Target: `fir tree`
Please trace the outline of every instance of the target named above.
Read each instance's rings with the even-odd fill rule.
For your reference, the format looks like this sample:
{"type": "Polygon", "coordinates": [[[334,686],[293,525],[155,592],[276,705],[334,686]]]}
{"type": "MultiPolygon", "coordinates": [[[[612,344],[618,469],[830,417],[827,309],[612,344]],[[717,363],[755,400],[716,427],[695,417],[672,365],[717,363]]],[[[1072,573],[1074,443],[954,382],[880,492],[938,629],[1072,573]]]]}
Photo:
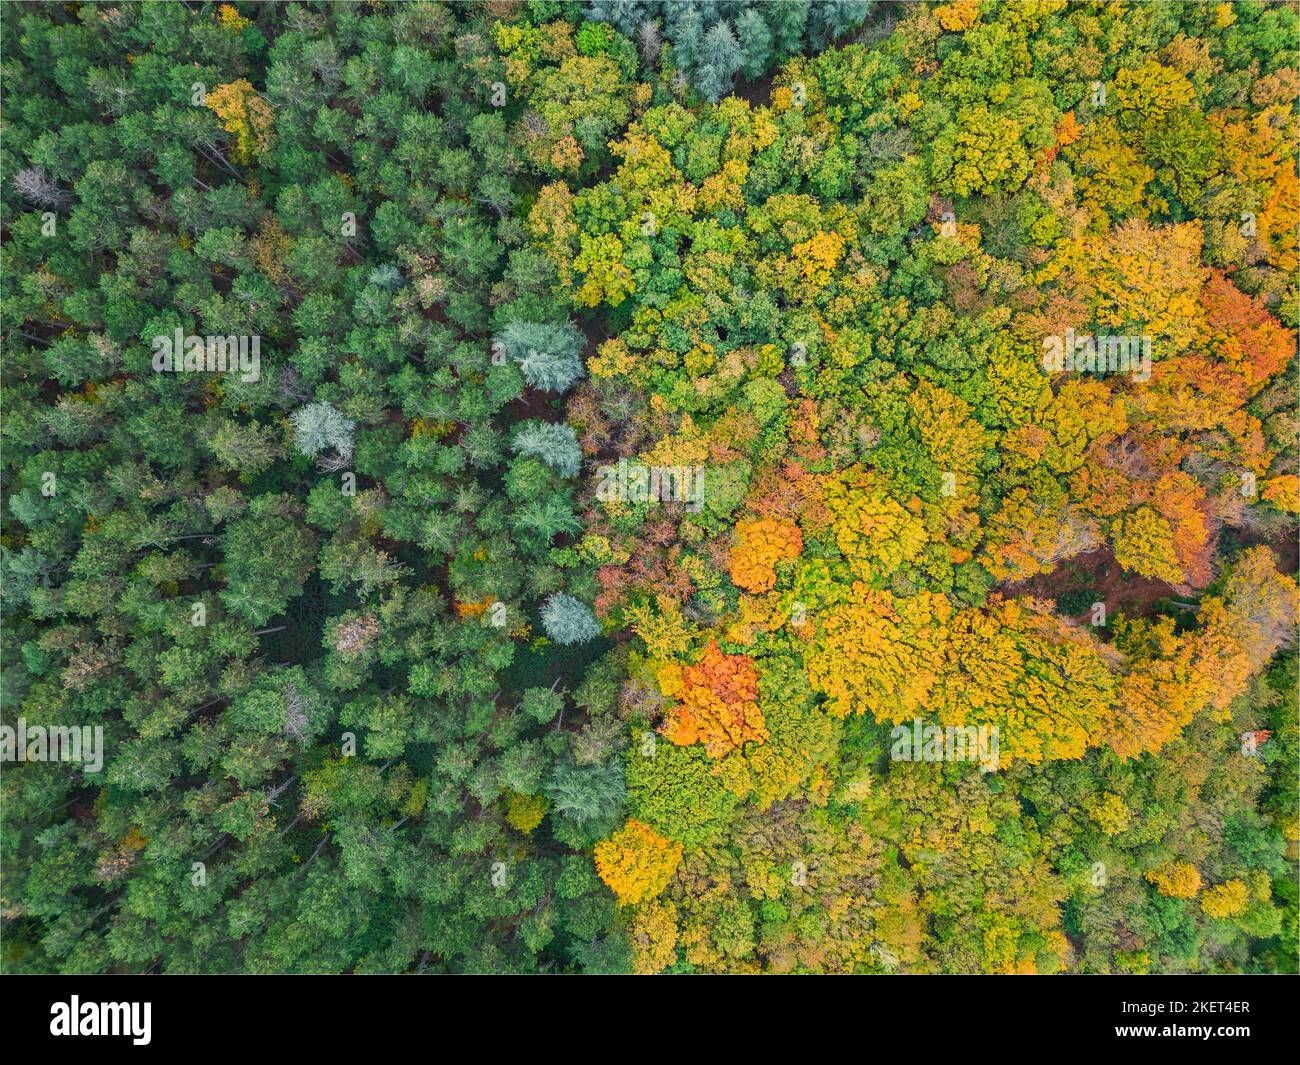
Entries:
{"type": "Polygon", "coordinates": [[[773,35],[773,51],[779,56],[793,54],[799,50],[808,16],[809,6],[807,0],[792,0],[790,2],[767,5],[763,12],[766,21],[773,35]]]}
{"type": "Polygon", "coordinates": [[[591,20],[609,23],[626,36],[631,36],[638,26],[657,16],[665,5],[661,0],[593,0],[587,6],[586,16],[591,20]]]}
{"type": "Polygon", "coordinates": [[[696,72],[704,30],[704,25],[698,8],[692,4],[684,4],[673,7],[667,18],[666,34],[672,42],[672,59],[674,64],[689,76],[693,76],[696,72]]]}

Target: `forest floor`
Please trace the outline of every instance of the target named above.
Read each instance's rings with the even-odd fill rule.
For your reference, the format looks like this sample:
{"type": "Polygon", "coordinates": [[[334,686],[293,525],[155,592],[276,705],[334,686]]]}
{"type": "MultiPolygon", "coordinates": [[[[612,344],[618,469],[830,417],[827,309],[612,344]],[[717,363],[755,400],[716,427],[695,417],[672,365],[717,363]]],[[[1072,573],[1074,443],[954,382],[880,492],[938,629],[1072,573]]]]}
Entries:
{"type": "MultiPolygon", "coordinates": [[[[1022,581],[999,584],[993,590],[1008,596],[1031,596],[1052,602],[1065,593],[1086,590],[1093,593],[1091,602],[1105,602],[1108,616],[1121,611],[1128,615],[1150,618],[1161,612],[1157,606],[1163,599],[1195,607],[1200,591],[1181,586],[1176,587],[1160,580],[1144,577],[1125,570],[1116,560],[1108,544],[1088,553],[1065,560],[1053,570],[1022,581]]],[[[1260,543],[1269,546],[1277,558],[1280,571],[1293,574],[1300,570],[1300,542],[1287,533],[1270,540],[1262,537],[1244,537],[1241,541],[1242,547],[1260,543]]],[[[1091,605],[1071,617],[1083,623],[1090,621],[1091,605]]]]}
{"type": "MultiPolygon", "coordinates": [[[[1026,580],[998,585],[994,590],[1010,596],[1031,596],[1052,602],[1065,593],[1078,590],[1089,590],[1092,594],[1091,602],[1104,602],[1108,616],[1118,612],[1150,618],[1157,613],[1156,604],[1165,598],[1183,601],[1178,590],[1164,581],[1143,577],[1127,571],[1116,561],[1109,546],[1103,546],[1091,552],[1065,560],[1051,571],[1026,580]]],[[[1091,603],[1074,617],[1083,622],[1090,620],[1091,608],[1091,603]]]]}
{"type": "Polygon", "coordinates": [[[773,73],[752,82],[743,79],[739,80],[735,89],[732,94],[745,100],[753,107],[767,106],[770,101],[770,92],[775,79],[775,71],[773,73]]]}

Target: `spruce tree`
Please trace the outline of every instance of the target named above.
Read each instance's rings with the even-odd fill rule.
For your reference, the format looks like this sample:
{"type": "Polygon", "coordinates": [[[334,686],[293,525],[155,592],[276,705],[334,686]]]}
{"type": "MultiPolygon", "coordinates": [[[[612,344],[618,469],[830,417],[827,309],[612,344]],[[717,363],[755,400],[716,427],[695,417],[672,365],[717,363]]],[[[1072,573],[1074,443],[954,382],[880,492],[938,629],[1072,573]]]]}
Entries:
{"type": "Polygon", "coordinates": [[[694,77],[698,66],[704,33],[704,25],[698,8],[692,4],[683,4],[672,8],[667,18],[666,35],[672,43],[672,59],[674,64],[690,77],[694,77]]]}
{"type": "Polygon", "coordinates": [[[745,10],[737,20],[736,27],[742,53],[742,69],[746,78],[753,79],[761,77],[771,56],[772,34],[761,14],[756,8],[750,7],[745,10]]]}
{"type": "Polygon", "coordinates": [[[570,425],[533,421],[522,426],[512,440],[511,447],[515,453],[534,456],[544,462],[565,478],[576,476],[580,467],[582,455],[574,429],[570,425]]]}
{"type": "Polygon", "coordinates": [[[820,49],[865,20],[871,7],[870,0],[825,0],[812,6],[808,17],[807,34],[810,43],[820,49]]]}
{"type": "Polygon", "coordinates": [[[742,50],[728,22],[718,22],[706,33],[701,50],[695,84],[698,91],[708,100],[715,103],[731,90],[735,75],[742,63],[742,50]]]}
{"type": "Polygon", "coordinates": [[[809,6],[808,0],[789,0],[789,2],[766,5],[763,11],[764,17],[773,35],[773,50],[779,56],[794,54],[799,50],[808,18],[809,6]]]}
{"type": "Polygon", "coordinates": [[[591,609],[571,595],[556,592],[546,601],[541,612],[542,623],[548,636],[557,643],[564,645],[585,643],[599,635],[600,627],[591,609]]]}
{"type": "Polygon", "coordinates": [[[508,357],[518,362],[528,384],[532,387],[561,393],[567,391],[583,373],[582,353],[584,341],[583,335],[571,321],[560,324],[544,323],[510,322],[497,338],[508,357]]]}

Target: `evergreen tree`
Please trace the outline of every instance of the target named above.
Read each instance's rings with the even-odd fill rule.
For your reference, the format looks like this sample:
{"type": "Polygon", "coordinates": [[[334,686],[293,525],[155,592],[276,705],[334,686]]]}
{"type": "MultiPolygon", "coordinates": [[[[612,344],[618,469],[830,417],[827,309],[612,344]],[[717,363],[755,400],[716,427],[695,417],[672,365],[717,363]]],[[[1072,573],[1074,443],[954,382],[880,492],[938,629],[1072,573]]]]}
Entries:
{"type": "Polygon", "coordinates": [[[601,765],[580,765],[566,761],[557,765],[546,782],[544,792],[551,801],[553,811],[581,825],[591,821],[608,821],[618,814],[626,798],[626,788],[622,763],[615,760],[601,765]]]}
{"type": "Polygon", "coordinates": [[[574,429],[569,425],[536,421],[525,423],[516,433],[510,446],[516,454],[530,455],[540,459],[562,476],[567,478],[576,476],[581,464],[582,454],[574,429]]]}
{"type": "Polygon", "coordinates": [[[674,64],[689,76],[694,75],[701,53],[705,31],[704,23],[698,6],[694,4],[680,4],[672,7],[667,17],[666,35],[672,43],[672,59],[674,64]]]}
{"type": "Polygon", "coordinates": [[[392,264],[383,264],[371,272],[367,283],[395,291],[403,285],[404,279],[400,269],[392,264]]]}
{"type": "Polygon", "coordinates": [[[706,34],[700,52],[696,71],[695,84],[700,94],[712,102],[716,102],[731,89],[736,72],[740,69],[743,57],[740,45],[729,24],[725,22],[717,22],[706,34]]]}
{"type": "Polygon", "coordinates": [[[301,454],[313,458],[329,447],[335,448],[341,457],[348,458],[353,454],[355,423],[329,404],[322,402],[316,402],[303,407],[293,413],[291,418],[295,431],[295,446],[301,454]]]}
{"type": "Polygon", "coordinates": [[[614,26],[623,34],[630,37],[642,24],[660,15],[666,4],[663,0],[604,0],[592,0],[587,5],[586,15],[589,19],[608,23],[614,26]]]}
{"type": "Polygon", "coordinates": [[[871,0],[821,0],[811,6],[808,21],[808,36],[811,44],[818,48],[823,48],[865,20],[871,8],[871,0]]]}
{"type": "Polygon", "coordinates": [[[755,79],[761,77],[767,67],[772,52],[772,34],[758,9],[750,6],[737,19],[736,27],[742,53],[742,69],[746,78],[755,79]]]}
{"type": "Polygon", "coordinates": [[[600,627],[591,609],[571,595],[557,592],[548,599],[542,608],[541,617],[548,636],[559,644],[568,645],[587,642],[600,634],[600,627]]]}
{"type": "Polygon", "coordinates": [[[808,21],[810,4],[808,0],[786,0],[786,2],[764,5],[762,11],[772,33],[774,53],[779,57],[797,53],[804,38],[805,27],[808,21]]]}
{"type": "Polygon", "coordinates": [[[513,322],[506,326],[498,338],[508,356],[519,364],[526,380],[531,387],[564,393],[583,375],[582,353],[584,342],[583,335],[571,321],[560,324],[513,322]]]}

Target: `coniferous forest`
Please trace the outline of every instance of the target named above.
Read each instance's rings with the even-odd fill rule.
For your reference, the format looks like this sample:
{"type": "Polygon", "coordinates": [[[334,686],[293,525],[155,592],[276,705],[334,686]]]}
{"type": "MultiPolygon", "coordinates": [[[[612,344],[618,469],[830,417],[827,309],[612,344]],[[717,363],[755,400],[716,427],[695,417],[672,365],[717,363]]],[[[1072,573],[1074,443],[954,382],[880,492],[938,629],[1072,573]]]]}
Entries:
{"type": "Polygon", "coordinates": [[[288,3],[4,3],[0,63],[2,710],[0,969],[9,974],[874,974],[1268,974],[1297,972],[1297,613],[1300,15],[1292,2],[533,0],[288,3]]]}

